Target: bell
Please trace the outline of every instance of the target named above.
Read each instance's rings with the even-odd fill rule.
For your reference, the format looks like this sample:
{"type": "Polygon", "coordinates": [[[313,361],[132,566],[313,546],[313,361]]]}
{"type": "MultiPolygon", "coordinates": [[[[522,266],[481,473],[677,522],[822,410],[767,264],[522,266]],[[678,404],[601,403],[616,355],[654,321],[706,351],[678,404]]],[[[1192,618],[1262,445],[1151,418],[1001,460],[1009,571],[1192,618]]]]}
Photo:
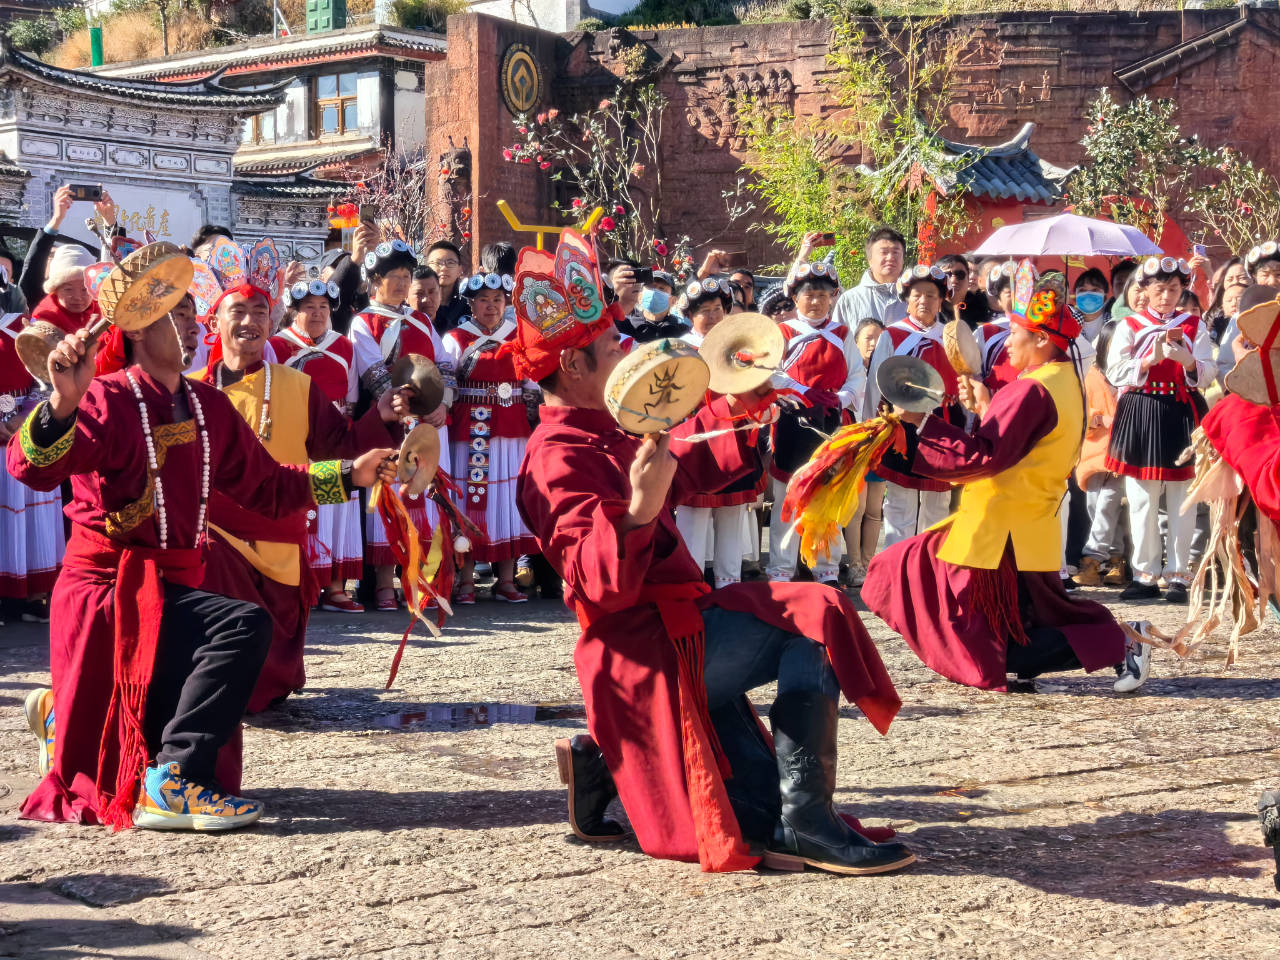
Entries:
{"type": "Polygon", "coordinates": [[[409,401],[410,412],[416,417],[425,417],[434,412],[443,401],[445,393],[444,381],[436,365],[430,359],[418,354],[407,354],[396,361],[389,372],[392,390],[406,386],[413,387],[413,395],[409,401]]]}

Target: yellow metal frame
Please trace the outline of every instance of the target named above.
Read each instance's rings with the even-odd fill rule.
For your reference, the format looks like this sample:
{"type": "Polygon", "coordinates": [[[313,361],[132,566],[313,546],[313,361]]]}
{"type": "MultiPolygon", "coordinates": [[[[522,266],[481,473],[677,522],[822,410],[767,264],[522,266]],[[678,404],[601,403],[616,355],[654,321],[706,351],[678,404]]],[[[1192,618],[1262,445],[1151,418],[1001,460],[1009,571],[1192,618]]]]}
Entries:
{"type": "MultiPolygon", "coordinates": [[[[523,224],[516,216],[508,203],[504,200],[499,200],[495,203],[499,211],[504,217],[513,231],[520,233],[534,233],[536,237],[536,249],[545,250],[545,243],[544,239],[546,234],[559,235],[564,228],[559,226],[533,225],[523,224]]],[[[596,207],[587,218],[579,227],[584,234],[590,232],[599,222],[603,218],[604,212],[603,207],[596,207]]]]}

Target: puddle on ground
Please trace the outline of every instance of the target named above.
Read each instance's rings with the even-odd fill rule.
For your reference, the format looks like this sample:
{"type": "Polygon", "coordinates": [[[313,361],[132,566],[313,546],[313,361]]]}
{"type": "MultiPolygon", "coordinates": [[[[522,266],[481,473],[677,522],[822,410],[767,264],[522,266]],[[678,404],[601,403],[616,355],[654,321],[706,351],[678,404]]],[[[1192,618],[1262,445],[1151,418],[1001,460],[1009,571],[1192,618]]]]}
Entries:
{"type": "Polygon", "coordinates": [[[423,724],[438,724],[456,728],[465,727],[481,727],[501,723],[528,723],[585,718],[585,707],[572,704],[517,704],[494,703],[466,705],[453,704],[424,705],[422,709],[387,715],[375,721],[375,727],[400,730],[423,724]]]}

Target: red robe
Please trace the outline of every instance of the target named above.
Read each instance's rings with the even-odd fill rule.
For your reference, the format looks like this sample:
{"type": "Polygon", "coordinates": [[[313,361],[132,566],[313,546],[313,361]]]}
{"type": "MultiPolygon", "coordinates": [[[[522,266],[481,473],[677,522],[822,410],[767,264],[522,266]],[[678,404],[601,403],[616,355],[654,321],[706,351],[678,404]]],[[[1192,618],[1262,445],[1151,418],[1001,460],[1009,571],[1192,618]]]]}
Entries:
{"type": "MultiPolygon", "coordinates": [[[[123,371],[95,379],[81,402],[69,449],[54,461],[38,467],[24,453],[19,434],[7,446],[7,465],[16,477],[36,489],[51,490],[70,477],[73,495],[64,512],[73,523],[73,541],[51,599],[50,655],[56,722],[54,767],[22,805],[20,816],[30,819],[98,824],[96,786],[100,746],[106,739],[105,761],[111,783],[118,758],[118,737],[103,735],[114,681],[115,570],[92,566],[77,556],[75,530],[81,526],[121,544],[158,548],[158,528],[148,484],[147,454],[137,401],[123,371]]],[[[293,514],[313,503],[307,468],[277,466],[222,393],[204,384],[192,383],[205,417],[210,445],[211,487],[270,518],[293,514]]],[[[203,456],[193,418],[174,425],[172,399],[167,389],[134,365],[132,371],[143,392],[157,448],[165,450],[159,473],[164,486],[170,548],[189,548],[195,542],[203,456]]],[[[220,752],[216,776],[225,789],[236,794],[240,785],[240,738],[238,733],[220,752]]],[[[198,570],[187,585],[199,586],[198,570]]]]}
{"type": "MultiPolygon", "coordinates": [[[[990,623],[985,597],[997,604],[1006,603],[1005,615],[1021,617],[1023,629],[1049,625],[1061,631],[1087,672],[1111,666],[1123,660],[1124,636],[1107,608],[1098,603],[1070,598],[1063,589],[1057,572],[1021,572],[1016,569],[1011,547],[1007,545],[999,567],[994,573],[946,563],[936,557],[948,530],[930,530],[882,550],[872,561],[860,595],[868,608],[898,632],[928,668],[955,682],[990,690],[1006,690],[1008,633],[990,623]]],[[[1024,458],[1057,424],[1057,410],[1047,390],[1037,381],[1021,377],[994,394],[986,416],[972,435],[933,416],[920,429],[911,469],[922,474],[961,484],[1003,472],[1024,458]]]]}
{"type": "MultiPolygon", "coordinates": [[[[248,705],[248,713],[258,712],[305,686],[304,647],[309,614],[320,592],[310,565],[306,560],[307,512],[305,508],[274,520],[263,516],[230,492],[212,484],[208,520],[235,537],[248,541],[296,542],[302,552],[301,582],[297,588],[268,578],[250,564],[241,553],[215,534],[210,537],[210,559],[201,588],[262,606],[273,616],[272,644],[248,705]]],[[[352,459],[369,449],[397,446],[375,406],[354,423],[338,412],[322,390],[312,381],[308,396],[306,449],[311,460],[352,459]]],[[[216,368],[209,368],[202,379],[212,386],[216,381],[216,368]]],[[[247,369],[250,374],[261,368],[260,362],[247,369]]],[[[253,443],[261,447],[254,433],[253,443]]]]}
{"type": "MultiPolygon", "coordinates": [[[[702,570],[683,543],[669,509],[648,525],[625,533],[619,528],[630,501],[629,469],[642,440],[623,432],[606,411],[543,405],[540,424],[531,437],[518,484],[518,505],[546,557],[564,579],[566,602],[585,626],[574,655],[591,733],[600,745],[641,846],[651,856],[690,861],[698,859],[699,847],[685,766],[675,650],[655,604],[640,601],[642,593],[663,585],[684,590],[702,584],[702,570]]],[[[876,649],[847,597],[835,590],[808,583],[738,583],[699,597],[697,604],[747,612],[771,624],[825,643],[844,694],[884,733],[901,703],[876,649]]],[[[696,493],[746,473],[755,455],[747,432],[738,430],[698,444],[671,443],[678,463],[669,502],[673,509],[696,493]]],[[[728,412],[724,399],[718,399],[671,433],[679,436],[710,429],[728,412]]]]}
{"type": "Polygon", "coordinates": [[[1244,481],[1258,509],[1275,523],[1280,523],[1280,406],[1266,406],[1253,403],[1230,393],[1211,409],[1201,423],[1201,427],[1214,448],[1244,481]]]}

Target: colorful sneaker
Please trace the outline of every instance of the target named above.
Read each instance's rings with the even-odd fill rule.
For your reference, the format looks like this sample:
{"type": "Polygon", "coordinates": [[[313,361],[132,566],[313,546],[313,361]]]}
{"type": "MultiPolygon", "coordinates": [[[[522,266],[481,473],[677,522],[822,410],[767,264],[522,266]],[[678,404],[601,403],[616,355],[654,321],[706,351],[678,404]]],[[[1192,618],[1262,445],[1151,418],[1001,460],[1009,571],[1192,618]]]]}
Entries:
{"type": "Polygon", "coordinates": [[[39,688],[30,692],[25,699],[24,710],[28,726],[40,743],[39,768],[42,777],[47,776],[53,764],[55,736],[54,702],[53,691],[47,688],[39,688]]]}
{"type": "Polygon", "coordinates": [[[263,809],[261,802],[219,793],[182,777],[177,762],[161,766],[146,768],[133,813],[133,824],[142,829],[212,831],[230,830],[251,824],[261,816],[263,809]]]}
{"type": "MultiPolygon", "coordinates": [[[[1142,686],[1150,676],[1153,645],[1146,643],[1127,639],[1125,658],[1122,672],[1112,686],[1116,693],[1132,693],[1142,686]]],[[[1151,624],[1147,621],[1127,621],[1128,625],[1141,636],[1149,636],[1148,630],[1151,624]]]]}

